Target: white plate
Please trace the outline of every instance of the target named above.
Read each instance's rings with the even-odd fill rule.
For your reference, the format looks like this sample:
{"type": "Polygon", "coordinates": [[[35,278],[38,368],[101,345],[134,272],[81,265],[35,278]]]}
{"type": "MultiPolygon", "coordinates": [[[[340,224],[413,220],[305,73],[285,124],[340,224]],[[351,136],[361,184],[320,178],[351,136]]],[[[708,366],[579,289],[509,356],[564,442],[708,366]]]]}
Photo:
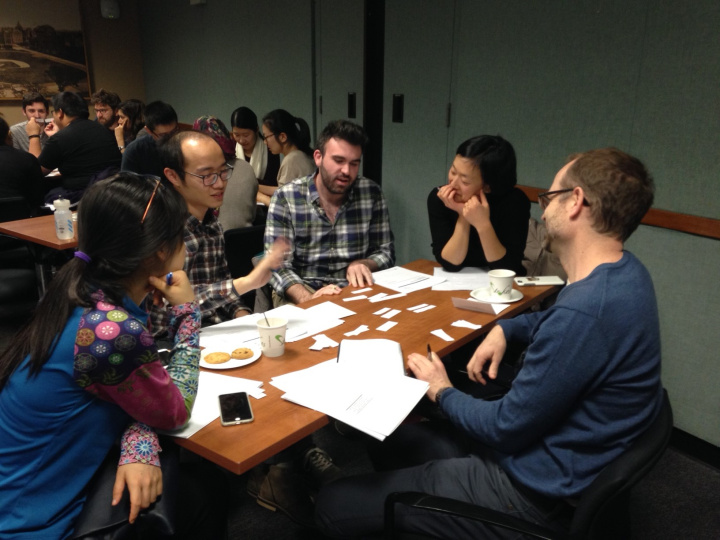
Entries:
{"type": "Polygon", "coordinates": [[[206,348],[201,351],[201,359],[199,363],[200,366],[205,368],[217,370],[231,369],[246,366],[256,361],[260,358],[261,354],[260,348],[252,347],[246,347],[253,351],[253,356],[247,359],[238,360],[232,358],[228,361],[220,364],[212,364],[205,362],[204,358],[208,354],[215,352],[225,352],[229,354],[235,349],[206,348]]]}
{"type": "Polygon", "coordinates": [[[489,286],[473,290],[470,294],[470,296],[479,301],[487,303],[511,303],[516,302],[523,298],[523,293],[516,289],[512,289],[511,295],[509,299],[499,299],[497,295],[491,295],[489,286]]]}

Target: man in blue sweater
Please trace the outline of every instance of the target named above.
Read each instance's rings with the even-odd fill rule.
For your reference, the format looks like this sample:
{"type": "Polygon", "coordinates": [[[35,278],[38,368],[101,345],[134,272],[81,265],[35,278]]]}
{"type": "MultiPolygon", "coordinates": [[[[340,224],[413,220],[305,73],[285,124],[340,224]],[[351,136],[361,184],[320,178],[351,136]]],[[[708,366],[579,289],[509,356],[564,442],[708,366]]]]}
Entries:
{"type": "MultiPolygon", "coordinates": [[[[489,379],[495,378],[509,340],[527,344],[525,361],[510,390],[501,400],[489,401],[478,400],[452,387],[440,358],[411,354],[407,364],[416,377],[429,383],[428,395],[450,421],[446,426],[428,422],[404,425],[377,448],[376,467],[385,471],[338,481],[321,490],[316,507],[316,520],[328,533],[338,536],[362,536],[382,531],[384,497],[394,491],[419,491],[459,499],[503,511],[561,531],[567,528],[576,500],[604,467],[620,455],[648,427],[661,408],[659,321],[653,285],[645,267],[622,246],[653,203],[653,181],[640,161],[616,149],[600,149],[576,155],[558,172],[549,191],[538,195],[551,247],[568,273],[568,283],[549,310],[498,322],[468,362],[469,379],[485,385],[482,369],[487,368],[489,379]]],[[[505,530],[437,514],[399,510],[403,529],[441,537],[514,538],[505,530]]]]}

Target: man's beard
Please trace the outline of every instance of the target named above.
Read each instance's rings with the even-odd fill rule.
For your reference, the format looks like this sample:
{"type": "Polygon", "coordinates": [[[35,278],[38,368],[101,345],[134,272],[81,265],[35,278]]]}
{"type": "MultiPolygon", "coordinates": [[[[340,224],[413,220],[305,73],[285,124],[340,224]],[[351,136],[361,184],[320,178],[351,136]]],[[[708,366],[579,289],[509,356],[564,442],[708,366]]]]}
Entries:
{"type": "Polygon", "coordinates": [[[340,195],[347,193],[352,187],[356,178],[352,178],[349,176],[347,176],[349,183],[345,186],[338,186],[334,184],[334,179],[343,177],[340,175],[331,178],[329,174],[321,164],[318,169],[321,177],[322,182],[325,187],[330,193],[340,195]]]}

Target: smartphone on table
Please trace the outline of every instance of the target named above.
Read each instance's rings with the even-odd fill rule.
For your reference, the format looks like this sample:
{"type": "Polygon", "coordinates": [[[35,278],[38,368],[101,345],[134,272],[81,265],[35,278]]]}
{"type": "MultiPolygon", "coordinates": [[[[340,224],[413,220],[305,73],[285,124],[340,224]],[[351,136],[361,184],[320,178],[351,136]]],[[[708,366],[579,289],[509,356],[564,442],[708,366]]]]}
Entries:
{"type": "Polygon", "coordinates": [[[224,426],[228,426],[252,422],[254,418],[248,395],[246,392],[237,392],[235,393],[219,395],[219,400],[221,423],[224,426]]]}

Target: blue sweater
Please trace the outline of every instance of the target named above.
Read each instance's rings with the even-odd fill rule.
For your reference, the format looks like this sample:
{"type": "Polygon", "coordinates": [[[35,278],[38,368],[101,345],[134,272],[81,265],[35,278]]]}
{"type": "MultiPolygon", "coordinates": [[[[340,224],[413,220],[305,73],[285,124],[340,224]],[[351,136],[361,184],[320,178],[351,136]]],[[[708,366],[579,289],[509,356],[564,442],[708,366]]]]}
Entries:
{"type": "Polygon", "coordinates": [[[652,281],[645,267],[628,251],[619,262],[599,266],[586,278],[568,286],[560,293],[556,304],[547,311],[525,315],[499,323],[508,341],[520,341],[528,344],[524,365],[506,396],[496,402],[483,402],[451,388],[443,394],[442,409],[460,429],[494,450],[501,466],[516,482],[553,498],[578,496],[604,467],[624,451],[645,429],[658,413],[662,398],[660,375],[660,345],[658,312],[652,281]]]}

